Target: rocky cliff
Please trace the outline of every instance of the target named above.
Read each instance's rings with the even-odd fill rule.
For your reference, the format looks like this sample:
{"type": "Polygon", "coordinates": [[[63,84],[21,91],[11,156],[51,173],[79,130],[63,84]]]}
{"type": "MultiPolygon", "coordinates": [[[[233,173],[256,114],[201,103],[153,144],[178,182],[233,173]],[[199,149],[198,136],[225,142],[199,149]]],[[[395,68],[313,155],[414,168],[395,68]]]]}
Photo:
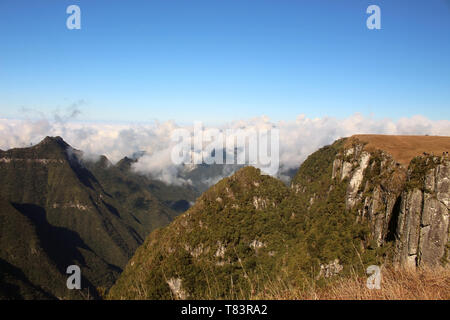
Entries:
{"type": "Polygon", "coordinates": [[[358,222],[367,223],[370,229],[368,245],[382,246],[386,243],[393,241],[395,248],[393,259],[398,263],[413,266],[444,264],[448,263],[447,253],[448,247],[449,222],[448,213],[450,180],[448,155],[444,152],[441,156],[435,156],[425,153],[412,159],[407,168],[395,160],[391,155],[380,149],[367,151],[366,143],[356,138],[349,138],[343,148],[337,155],[333,163],[332,178],[346,182],[346,192],[345,199],[346,209],[355,211],[358,222]]]}
{"type": "Polygon", "coordinates": [[[406,170],[400,165],[388,154],[380,150],[373,152],[366,151],[362,142],[355,140],[348,142],[341,152],[337,156],[333,163],[333,168],[332,179],[342,180],[347,179],[347,183],[345,199],[346,209],[357,211],[357,221],[363,223],[368,223],[371,231],[371,238],[377,246],[383,245],[390,231],[389,224],[395,214],[395,210],[398,206],[399,198],[405,183],[406,175],[406,170]]]}
{"type": "Polygon", "coordinates": [[[433,156],[416,157],[411,163],[408,172],[408,178],[405,190],[402,192],[396,234],[396,248],[395,259],[398,263],[414,266],[448,264],[449,234],[449,212],[450,190],[450,172],[448,156],[437,157],[433,156]]]}

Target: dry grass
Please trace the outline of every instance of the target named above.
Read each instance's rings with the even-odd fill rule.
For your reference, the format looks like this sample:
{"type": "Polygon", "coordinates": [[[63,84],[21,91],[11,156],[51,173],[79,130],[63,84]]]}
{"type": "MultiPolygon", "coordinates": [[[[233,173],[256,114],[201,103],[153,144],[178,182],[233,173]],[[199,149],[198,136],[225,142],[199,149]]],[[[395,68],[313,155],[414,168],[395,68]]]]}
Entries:
{"type": "Polygon", "coordinates": [[[349,143],[351,143],[352,139],[357,139],[363,142],[367,142],[366,149],[369,151],[376,149],[383,150],[392,155],[393,158],[404,166],[407,167],[412,158],[423,154],[423,152],[440,156],[444,152],[450,152],[450,137],[440,136],[424,136],[402,135],[380,135],[362,134],[353,136],[349,139],[349,143]]]}
{"type": "Polygon", "coordinates": [[[321,287],[316,287],[312,284],[303,288],[289,288],[281,282],[270,283],[263,292],[254,298],[258,299],[297,300],[405,300],[450,300],[450,268],[418,269],[420,270],[408,269],[395,269],[391,267],[382,270],[382,274],[381,289],[368,289],[366,286],[367,277],[354,276],[346,278],[341,278],[331,282],[321,287]]]}

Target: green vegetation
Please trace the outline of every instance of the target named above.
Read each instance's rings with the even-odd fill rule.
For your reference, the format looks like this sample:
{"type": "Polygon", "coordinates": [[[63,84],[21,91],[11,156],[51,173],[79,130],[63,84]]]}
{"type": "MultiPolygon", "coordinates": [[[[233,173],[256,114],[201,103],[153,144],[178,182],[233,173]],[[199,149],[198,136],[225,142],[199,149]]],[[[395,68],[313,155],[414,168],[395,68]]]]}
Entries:
{"type": "Polygon", "coordinates": [[[82,153],[68,146],[60,137],[52,138],[48,137],[33,147],[0,151],[0,175],[2,179],[0,186],[0,246],[1,272],[0,287],[9,289],[4,293],[4,297],[43,298],[99,298],[114,282],[136,249],[151,231],[167,224],[179,213],[169,207],[170,203],[186,199],[190,201],[195,197],[194,191],[187,191],[184,198],[181,188],[168,187],[132,173],[122,160],[116,167],[104,157],[95,162],[82,161],[82,153]],[[71,291],[66,288],[66,267],[73,264],[81,266],[83,291],[71,291]],[[153,192],[156,188],[167,196],[160,200],[153,192]]]}
{"type": "MultiPolygon", "coordinates": [[[[344,267],[344,274],[355,272],[364,273],[366,265],[378,263],[383,259],[385,249],[364,247],[369,237],[368,226],[356,222],[356,212],[345,210],[345,196],[348,180],[339,181],[331,179],[333,161],[346,141],[342,139],[313,153],[302,165],[292,182],[292,189],[287,188],[281,181],[265,175],[253,167],[246,167],[238,171],[231,177],[223,179],[201,196],[193,207],[178,217],[168,226],[153,232],[138,249],[109,293],[109,299],[169,299],[173,298],[214,299],[252,298],[263,292],[270,281],[281,281],[287,285],[299,287],[317,279],[321,265],[338,259],[344,267]]],[[[325,281],[322,277],[318,284],[325,281]]]]}
{"type": "Polygon", "coordinates": [[[368,164],[358,182],[358,188],[350,189],[349,177],[332,179],[334,159],[345,160],[351,177],[360,164],[357,158],[364,145],[352,140],[342,139],[311,154],[301,166],[289,186],[253,167],[244,167],[231,176],[220,181],[201,195],[193,207],[182,213],[198,195],[196,188],[169,186],[133,172],[132,165],[136,160],[125,158],[113,166],[105,156],[94,162],[82,161],[81,152],[72,149],[59,138],[46,138],[42,143],[30,148],[0,151],[0,174],[3,178],[0,191],[0,298],[36,299],[75,298],[86,299],[89,290],[89,297],[115,299],[247,299],[267,296],[268,284],[277,283],[286,288],[328,287],[337,277],[325,278],[324,271],[337,266],[342,277],[362,276],[369,264],[382,265],[392,254],[401,192],[406,188],[425,188],[425,173],[437,163],[435,157],[418,157],[412,160],[406,181],[406,169],[396,163],[392,157],[379,150],[371,150],[368,164]],[[69,292],[65,287],[65,267],[75,263],[82,268],[84,292],[69,292]],[[384,242],[380,245],[373,229],[377,222],[384,242]],[[349,190],[356,192],[355,201],[353,206],[348,206],[349,190]],[[386,218],[385,213],[390,205],[393,215],[386,218]],[[354,154],[343,152],[352,145],[354,154]],[[374,217],[363,217],[370,212],[374,217]]]}
{"type": "Polygon", "coordinates": [[[434,168],[441,163],[441,158],[430,155],[423,155],[425,156],[416,157],[412,159],[409,167],[408,174],[409,172],[408,179],[406,185],[406,190],[411,190],[416,188],[423,191],[428,192],[425,188],[426,184],[425,181],[426,175],[430,170],[434,168]]]}

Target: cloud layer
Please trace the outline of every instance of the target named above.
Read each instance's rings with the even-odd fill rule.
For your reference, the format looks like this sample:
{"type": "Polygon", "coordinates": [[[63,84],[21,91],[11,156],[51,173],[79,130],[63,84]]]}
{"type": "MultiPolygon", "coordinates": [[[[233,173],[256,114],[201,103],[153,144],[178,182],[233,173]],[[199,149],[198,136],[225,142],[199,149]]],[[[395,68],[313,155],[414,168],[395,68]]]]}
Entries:
{"type": "MultiPolygon", "coordinates": [[[[67,120],[50,121],[44,119],[36,121],[0,119],[0,149],[4,150],[15,147],[25,147],[39,142],[46,136],[60,136],[75,148],[84,151],[87,157],[94,158],[99,155],[106,155],[113,163],[126,156],[130,156],[139,151],[146,151],[135,165],[134,169],[139,172],[151,174],[155,178],[159,179],[171,184],[189,183],[189,181],[180,177],[180,166],[174,164],[171,160],[171,153],[175,142],[171,140],[171,133],[176,129],[181,127],[172,121],[144,125],[128,124],[83,123],[67,120]]],[[[300,114],[294,121],[286,121],[274,122],[264,116],[252,119],[242,120],[226,124],[217,129],[224,131],[253,130],[259,131],[265,129],[278,128],[280,140],[279,149],[281,171],[297,168],[306,158],[309,154],[339,138],[361,133],[382,134],[396,134],[441,135],[450,136],[450,120],[431,120],[422,116],[415,116],[394,121],[387,119],[377,119],[365,117],[359,114],[354,115],[344,119],[338,119],[329,117],[312,119],[300,114]]],[[[185,128],[193,133],[193,126],[185,128]]]]}

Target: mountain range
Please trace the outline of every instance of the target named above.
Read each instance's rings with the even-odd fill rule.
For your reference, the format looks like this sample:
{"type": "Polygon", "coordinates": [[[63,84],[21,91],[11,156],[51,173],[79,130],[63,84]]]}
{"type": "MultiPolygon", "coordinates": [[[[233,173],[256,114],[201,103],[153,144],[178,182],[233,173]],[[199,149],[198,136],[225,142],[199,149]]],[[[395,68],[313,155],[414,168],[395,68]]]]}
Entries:
{"type": "Polygon", "coordinates": [[[250,166],[243,167],[209,187],[204,182],[222,172],[224,168],[198,166],[183,173],[196,183],[175,187],[134,172],[133,166],[139,157],[126,157],[114,165],[104,156],[92,161],[80,151],[72,148],[61,137],[47,137],[37,145],[0,152],[0,299],[218,299],[238,299],[257,298],[274,282],[283,283],[288,288],[314,282],[319,285],[325,281],[353,273],[364,273],[368,265],[393,264],[414,267],[443,265],[448,267],[450,177],[448,151],[450,147],[450,137],[360,135],[340,139],[310,155],[300,166],[289,185],[250,166]],[[66,267],[75,264],[82,269],[82,290],[69,290],[66,286],[66,267]]]}
{"type": "Polygon", "coordinates": [[[450,171],[448,153],[450,142],[449,137],[360,135],[338,140],[310,155],[302,165],[288,188],[279,180],[262,174],[257,168],[246,167],[219,182],[204,193],[189,210],[179,216],[169,225],[150,234],[131,259],[109,293],[108,299],[251,299],[261,297],[270,287],[281,284],[285,288],[300,288],[314,284],[318,285],[336,277],[357,273],[364,275],[368,266],[392,264],[415,268],[425,266],[448,265],[450,171]]]}
{"type": "Polygon", "coordinates": [[[112,285],[136,249],[150,232],[156,228],[167,224],[176,216],[188,208],[190,202],[194,201],[198,192],[188,186],[183,188],[169,185],[133,173],[131,169],[132,159],[125,158],[113,166],[104,155],[96,161],[85,160],[82,152],[72,148],[59,137],[47,137],[37,145],[27,148],[19,148],[0,152],[0,175],[3,181],[0,185],[0,260],[6,271],[2,276],[1,295],[29,298],[36,292],[37,297],[62,298],[97,298],[112,285]],[[82,269],[82,291],[68,290],[66,286],[66,267],[75,264],[82,269]]]}

